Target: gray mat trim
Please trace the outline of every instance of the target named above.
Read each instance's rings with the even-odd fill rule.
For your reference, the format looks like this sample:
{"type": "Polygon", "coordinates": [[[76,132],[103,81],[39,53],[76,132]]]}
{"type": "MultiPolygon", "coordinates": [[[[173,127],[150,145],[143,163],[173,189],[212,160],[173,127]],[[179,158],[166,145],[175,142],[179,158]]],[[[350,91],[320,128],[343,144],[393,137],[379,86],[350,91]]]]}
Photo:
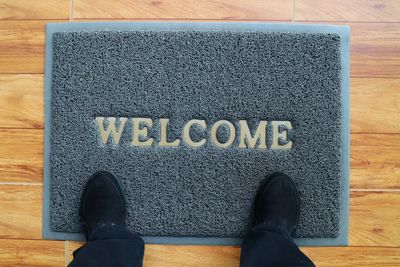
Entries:
{"type": "MultiPolygon", "coordinates": [[[[340,246],[348,244],[349,188],[349,159],[350,137],[349,102],[349,27],[345,26],[312,25],[288,24],[244,23],[189,23],[167,22],[120,22],[116,23],[102,22],[100,23],[53,23],[47,24],[46,31],[46,56],[45,79],[45,120],[44,153],[44,180],[43,203],[43,238],[48,239],[84,240],[84,236],[80,234],[57,232],[51,231],[50,226],[50,148],[51,104],[52,64],[52,41],[53,33],[60,32],[83,30],[120,30],[124,31],[135,30],[210,30],[249,31],[266,31],[289,32],[312,33],[335,33],[341,35],[341,72],[342,108],[341,112],[342,116],[342,140],[343,144],[342,148],[341,171],[342,176],[341,187],[340,230],[338,238],[303,238],[294,240],[298,245],[305,246],[340,246]]],[[[170,244],[190,244],[213,245],[239,245],[242,240],[238,238],[203,238],[181,237],[144,237],[145,243],[170,244]]]]}

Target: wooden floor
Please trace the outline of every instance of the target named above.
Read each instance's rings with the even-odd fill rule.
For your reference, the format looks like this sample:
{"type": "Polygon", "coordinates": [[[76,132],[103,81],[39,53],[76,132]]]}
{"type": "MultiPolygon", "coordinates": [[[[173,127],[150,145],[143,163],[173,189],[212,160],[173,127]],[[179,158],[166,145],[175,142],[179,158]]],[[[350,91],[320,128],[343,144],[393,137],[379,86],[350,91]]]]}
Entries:
{"type": "MultiPolygon", "coordinates": [[[[65,266],[71,259],[71,252],[80,245],[74,242],[41,240],[43,157],[43,88],[45,23],[54,21],[103,20],[203,20],[274,21],[287,22],[347,24],[351,26],[351,171],[350,246],[333,248],[301,248],[320,266],[400,266],[400,0],[140,0],[0,0],[0,266],[65,266]]],[[[145,266],[238,266],[240,249],[235,247],[177,246],[148,245],[146,249],[145,266]]]]}

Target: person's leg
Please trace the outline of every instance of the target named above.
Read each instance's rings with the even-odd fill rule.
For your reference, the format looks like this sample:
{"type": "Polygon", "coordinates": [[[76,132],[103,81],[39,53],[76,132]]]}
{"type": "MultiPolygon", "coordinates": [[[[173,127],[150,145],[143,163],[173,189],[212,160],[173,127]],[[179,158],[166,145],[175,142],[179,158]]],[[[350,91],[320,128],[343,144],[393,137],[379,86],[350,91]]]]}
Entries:
{"type": "Polygon", "coordinates": [[[75,267],[82,266],[89,267],[128,266],[138,267],[142,266],[144,251],[144,242],[140,237],[130,232],[123,228],[111,228],[113,227],[101,229],[94,233],[93,240],[90,240],[73,253],[74,258],[69,267],[75,267]]]}
{"type": "Polygon", "coordinates": [[[290,235],[282,232],[281,229],[277,228],[272,225],[268,225],[264,223],[260,223],[252,228],[245,239],[242,245],[241,258],[241,267],[262,267],[275,266],[279,267],[292,266],[315,266],[308,257],[302,253],[298,247],[293,241],[290,235]]]}
{"type": "Polygon", "coordinates": [[[129,266],[138,267],[142,266],[144,251],[144,241],[137,235],[128,231],[125,227],[125,204],[122,192],[114,176],[107,172],[102,171],[96,173],[89,179],[87,183],[81,199],[80,215],[83,228],[84,226],[86,237],[88,242],[78,249],[73,253],[74,257],[69,266],[72,267],[83,266],[87,267],[96,266],[100,267],[105,266],[129,266]]]}
{"type": "Polygon", "coordinates": [[[311,260],[301,252],[297,245],[293,242],[292,235],[297,225],[300,211],[300,203],[296,187],[292,180],[287,176],[281,173],[275,173],[267,178],[262,184],[256,198],[255,209],[256,224],[248,233],[242,245],[241,258],[241,267],[260,267],[277,266],[281,267],[290,266],[314,266],[311,260]]]}

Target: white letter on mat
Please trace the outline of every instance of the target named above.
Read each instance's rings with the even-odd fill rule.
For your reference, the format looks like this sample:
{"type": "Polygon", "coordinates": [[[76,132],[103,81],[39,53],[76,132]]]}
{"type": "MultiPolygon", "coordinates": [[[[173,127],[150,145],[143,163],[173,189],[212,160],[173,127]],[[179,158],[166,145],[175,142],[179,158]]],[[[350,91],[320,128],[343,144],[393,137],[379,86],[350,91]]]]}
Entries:
{"type": "Polygon", "coordinates": [[[116,130],[115,125],[116,118],[114,117],[109,117],[105,119],[108,121],[108,127],[106,131],[104,128],[104,117],[96,117],[95,119],[97,123],[102,142],[104,144],[106,144],[110,134],[111,132],[112,139],[114,143],[114,144],[118,145],[127,120],[128,119],[123,117],[119,118],[120,124],[119,128],[120,129],[116,130]]]}
{"type": "Polygon", "coordinates": [[[197,142],[195,142],[191,139],[190,134],[190,129],[193,124],[197,124],[204,128],[206,128],[206,122],[203,120],[197,120],[196,119],[188,121],[184,127],[183,132],[183,138],[186,144],[187,144],[193,147],[199,147],[205,144],[206,140],[207,139],[203,139],[197,142]]]}
{"type": "Polygon", "coordinates": [[[158,120],[160,121],[160,140],[159,145],[165,147],[175,147],[179,145],[180,144],[180,140],[178,139],[172,142],[168,142],[167,137],[167,130],[169,122],[169,119],[164,119],[166,118],[158,120]]]}
{"type": "Polygon", "coordinates": [[[279,138],[283,141],[287,141],[287,130],[283,130],[282,132],[279,132],[279,126],[284,126],[288,130],[292,129],[292,126],[290,121],[272,121],[271,123],[273,127],[273,133],[271,149],[283,149],[287,150],[292,148],[293,142],[289,140],[286,144],[282,145],[279,144],[279,138]]]}
{"type": "Polygon", "coordinates": [[[239,121],[240,127],[240,139],[239,148],[255,148],[256,144],[257,144],[257,140],[261,140],[259,142],[258,148],[263,149],[267,148],[266,143],[266,131],[267,121],[260,121],[259,125],[253,137],[252,136],[246,120],[241,120],[239,121]],[[246,144],[246,139],[247,141],[247,147],[246,144]]]}
{"type": "Polygon", "coordinates": [[[146,138],[148,134],[148,128],[150,128],[154,125],[152,119],[148,118],[132,118],[131,121],[132,119],[133,136],[132,145],[135,146],[151,146],[154,138],[150,138],[144,141],[140,141],[139,138],[140,137],[146,138]],[[142,122],[145,126],[143,128],[139,128],[142,122]]]}
{"type": "Polygon", "coordinates": [[[212,126],[211,131],[211,138],[213,143],[218,147],[222,148],[226,148],[230,146],[234,141],[235,137],[235,130],[234,125],[230,122],[226,120],[222,120],[218,121],[212,126]],[[229,138],[226,143],[220,143],[218,140],[217,135],[217,131],[220,126],[224,125],[224,124],[228,126],[229,130],[229,138]]]}

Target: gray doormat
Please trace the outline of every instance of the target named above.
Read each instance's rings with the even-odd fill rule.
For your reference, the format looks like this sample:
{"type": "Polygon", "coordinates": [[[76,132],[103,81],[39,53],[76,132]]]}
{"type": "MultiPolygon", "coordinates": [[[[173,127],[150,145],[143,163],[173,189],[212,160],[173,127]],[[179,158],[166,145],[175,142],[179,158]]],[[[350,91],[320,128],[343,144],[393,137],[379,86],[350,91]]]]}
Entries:
{"type": "Polygon", "coordinates": [[[295,240],[299,245],[347,245],[349,177],[349,37],[348,27],[308,25],[247,23],[62,23],[47,24],[46,57],[46,97],[43,237],[53,239],[81,239],[78,214],[79,200],[87,178],[96,170],[108,170],[116,175],[126,196],[128,229],[136,231],[149,243],[204,244],[239,244],[251,224],[253,198],[260,183],[270,172],[281,171],[292,176],[301,194],[301,217],[295,240]]]}

